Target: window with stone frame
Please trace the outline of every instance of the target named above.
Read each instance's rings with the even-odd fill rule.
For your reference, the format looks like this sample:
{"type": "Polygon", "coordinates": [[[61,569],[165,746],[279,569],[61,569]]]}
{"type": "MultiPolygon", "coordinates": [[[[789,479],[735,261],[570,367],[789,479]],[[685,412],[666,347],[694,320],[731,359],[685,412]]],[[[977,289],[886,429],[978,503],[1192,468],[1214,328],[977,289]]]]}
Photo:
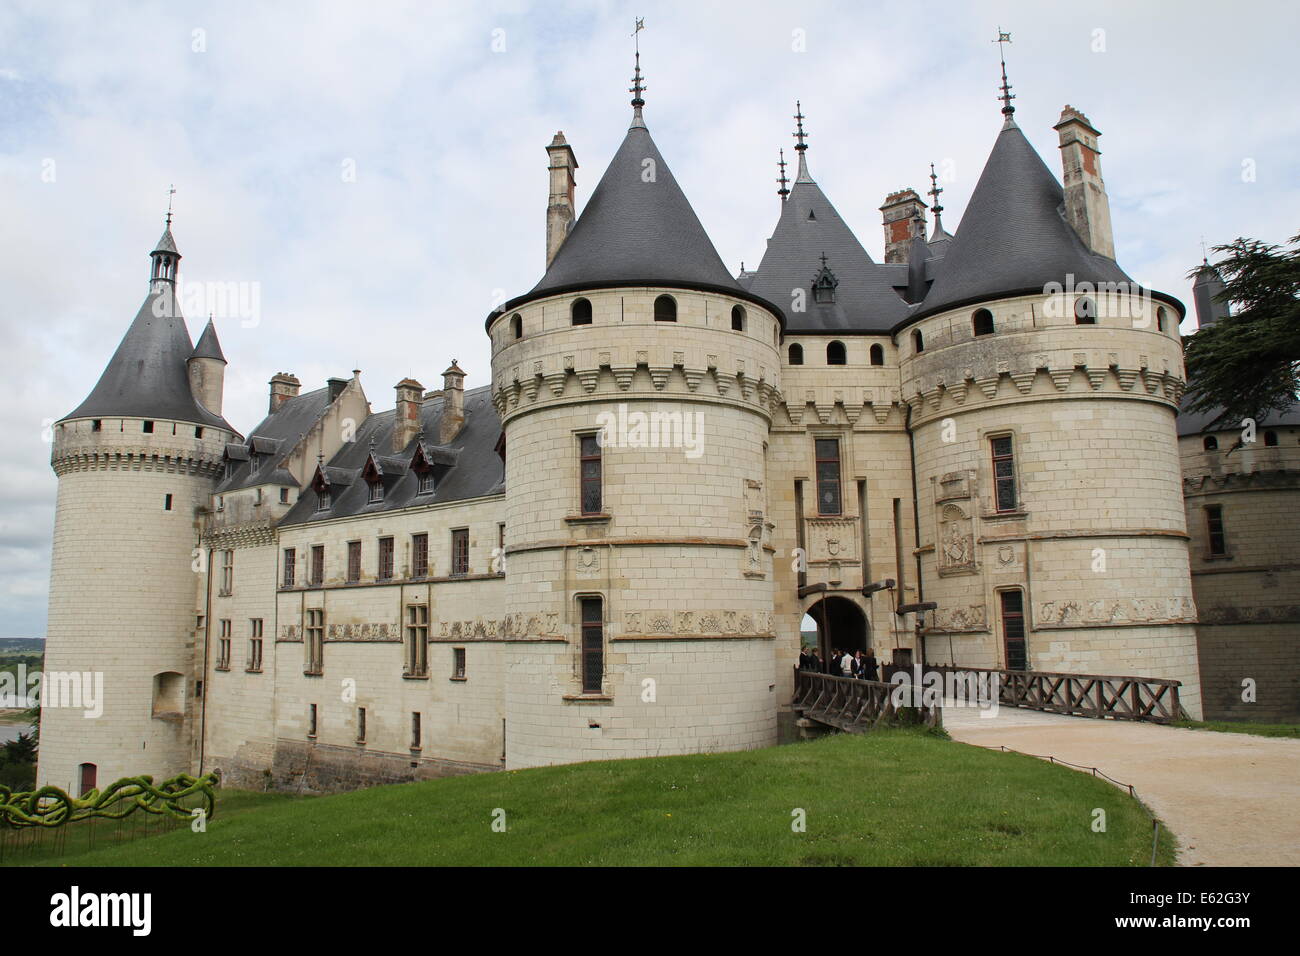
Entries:
{"type": "Polygon", "coordinates": [[[579,436],[579,453],[580,507],[582,515],[597,515],[602,513],[603,503],[602,458],[602,450],[598,436],[594,433],[579,436]]]}
{"type": "Polygon", "coordinates": [[[451,530],[451,576],[462,576],[469,573],[469,530],[465,528],[451,530]]]}
{"type": "Polygon", "coordinates": [[[582,694],[601,694],[603,689],[603,654],[604,648],[603,625],[603,600],[600,596],[580,597],[581,657],[582,694]]]}
{"type": "Polygon", "coordinates": [[[322,585],[324,580],[325,550],[323,545],[312,545],[311,551],[310,582],[312,586],[318,587],[322,585]]]}
{"type": "Polygon", "coordinates": [[[1220,504],[1205,505],[1206,522],[1208,542],[1208,555],[1215,557],[1223,556],[1227,554],[1225,529],[1223,517],[1223,509],[1220,504]]]}
{"type": "Polygon", "coordinates": [[[452,679],[457,680],[465,680],[467,676],[466,655],[466,649],[462,647],[453,648],[453,668],[452,679]]]}
{"type": "Polygon", "coordinates": [[[219,624],[219,633],[218,654],[215,666],[217,670],[225,671],[230,670],[232,634],[232,622],[228,619],[220,619],[219,624]]]}
{"type": "Polygon", "coordinates": [[[429,609],[427,605],[407,605],[407,616],[405,651],[404,675],[410,677],[425,677],[429,674],[427,660],[429,609]]]}
{"type": "Polygon", "coordinates": [[[230,596],[233,592],[234,553],[234,549],[222,549],[221,554],[219,596],[230,596]]]}
{"type": "Polygon", "coordinates": [[[818,514],[826,516],[842,515],[842,496],[840,442],[834,438],[815,438],[815,463],[817,491],[818,514]]]}
{"type": "Polygon", "coordinates": [[[358,541],[349,541],[347,545],[347,581],[352,584],[359,581],[361,576],[362,556],[362,543],[358,541]]]}
{"type": "Polygon", "coordinates": [[[282,586],[286,588],[293,587],[295,583],[296,569],[296,549],[292,548],[287,548],[283,550],[283,569],[282,586]]]}
{"type": "Polygon", "coordinates": [[[994,489],[994,507],[996,512],[1015,512],[1018,508],[1018,500],[1013,439],[1011,435],[990,436],[994,489]]]}
{"type": "Polygon", "coordinates": [[[1023,599],[1023,592],[1019,589],[998,591],[1001,609],[1005,665],[1008,670],[1026,670],[1028,665],[1023,599]]]}
{"type": "Polygon", "coordinates": [[[254,673],[261,673],[263,664],[263,619],[259,618],[250,619],[250,633],[248,655],[246,671],[254,673]]]}
{"type": "Polygon", "coordinates": [[[394,538],[390,536],[378,538],[377,581],[387,581],[393,579],[394,569],[394,538]]]}
{"type": "Polygon", "coordinates": [[[419,533],[412,535],[411,544],[412,549],[411,558],[411,568],[410,577],[415,578],[423,578],[428,576],[429,572],[428,553],[428,533],[419,533]]]}
{"type": "Polygon", "coordinates": [[[304,673],[311,676],[319,676],[323,674],[323,647],[325,632],[325,612],[323,608],[312,608],[306,610],[305,641],[305,666],[304,673]]]}

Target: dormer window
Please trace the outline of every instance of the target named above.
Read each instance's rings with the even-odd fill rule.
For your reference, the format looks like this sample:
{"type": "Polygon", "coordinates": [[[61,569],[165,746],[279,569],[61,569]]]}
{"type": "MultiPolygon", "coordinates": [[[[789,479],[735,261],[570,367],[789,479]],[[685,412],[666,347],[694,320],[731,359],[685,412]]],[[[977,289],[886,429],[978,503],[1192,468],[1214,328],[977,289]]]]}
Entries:
{"type": "Polygon", "coordinates": [[[824,253],[821,257],[822,264],[813,281],[813,295],[815,303],[824,304],[835,303],[835,291],[838,285],[838,281],[833,272],[827,265],[827,258],[824,253]]]}
{"type": "Polygon", "coordinates": [[[417,494],[431,494],[434,490],[434,476],[431,468],[417,473],[417,494]]]}
{"type": "Polygon", "coordinates": [[[332,506],[331,495],[327,485],[318,491],[317,511],[322,511],[329,510],[332,506]]]}
{"type": "Polygon", "coordinates": [[[375,458],[372,443],[370,455],[363,470],[363,477],[368,487],[368,503],[372,504],[383,500],[385,492],[383,481],[383,474],[375,458]]]}
{"type": "Polygon", "coordinates": [[[369,493],[368,498],[369,503],[381,502],[384,498],[384,488],[382,480],[368,480],[368,489],[369,493]]]}

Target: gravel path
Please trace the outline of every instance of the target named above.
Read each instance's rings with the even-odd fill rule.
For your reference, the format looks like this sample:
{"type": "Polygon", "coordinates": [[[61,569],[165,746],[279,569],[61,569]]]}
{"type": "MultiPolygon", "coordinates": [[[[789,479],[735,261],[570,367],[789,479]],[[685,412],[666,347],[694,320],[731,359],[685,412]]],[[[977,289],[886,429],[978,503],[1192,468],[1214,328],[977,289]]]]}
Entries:
{"type": "Polygon", "coordinates": [[[1001,746],[1027,753],[1050,756],[1097,769],[1136,788],[1139,796],[1179,839],[1179,865],[1251,866],[1300,864],[1300,740],[1182,729],[1150,724],[1063,716],[1003,707],[994,718],[980,718],[975,708],[944,707],[944,727],[955,740],[985,746],[1001,746]]]}

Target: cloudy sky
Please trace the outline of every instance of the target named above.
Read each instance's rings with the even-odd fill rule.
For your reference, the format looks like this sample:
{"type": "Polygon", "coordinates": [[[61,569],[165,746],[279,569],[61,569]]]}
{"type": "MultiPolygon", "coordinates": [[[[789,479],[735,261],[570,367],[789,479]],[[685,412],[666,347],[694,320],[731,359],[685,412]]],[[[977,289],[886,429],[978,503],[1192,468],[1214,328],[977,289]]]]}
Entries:
{"type": "MultiPolygon", "coordinates": [[[[577,153],[580,208],[627,129],[633,17],[646,19],[641,39],[649,128],[727,264],[756,266],[777,218],[776,149],[790,146],[796,97],[807,115],[812,173],[876,259],[883,247],[878,206],[891,189],[925,186],[930,161],[944,173],[946,225],[955,227],[1000,126],[996,28],[1012,32],[1007,58],[1021,126],[1054,171],[1060,168],[1053,125],[1066,102],[1084,111],[1099,129],[1119,261],[1137,280],[1189,300],[1186,271],[1199,261],[1201,237],[1212,245],[1243,234],[1278,242],[1300,230],[1300,111],[1295,110],[1294,45],[1299,17],[1292,3],[981,3],[478,3],[89,3],[8,1],[0,7],[0,321],[6,400],[0,407],[0,636],[43,635],[56,480],[48,465],[47,423],[71,411],[89,391],[145,295],[149,252],[160,233],[169,184],[175,183],[175,232],[186,282],[240,282],[259,294],[257,316],[216,318],[227,358],[225,415],[246,432],[263,416],[270,374],[293,370],[309,389],[358,367],[375,409],[391,407],[393,383],[410,374],[432,389],[453,356],[469,372],[469,387],[487,383],[490,359],[482,319],[496,301],[528,290],[542,274],[547,183],[545,145],[562,129],[577,153]]],[[[196,339],[204,317],[188,312],[196,339]]]]}

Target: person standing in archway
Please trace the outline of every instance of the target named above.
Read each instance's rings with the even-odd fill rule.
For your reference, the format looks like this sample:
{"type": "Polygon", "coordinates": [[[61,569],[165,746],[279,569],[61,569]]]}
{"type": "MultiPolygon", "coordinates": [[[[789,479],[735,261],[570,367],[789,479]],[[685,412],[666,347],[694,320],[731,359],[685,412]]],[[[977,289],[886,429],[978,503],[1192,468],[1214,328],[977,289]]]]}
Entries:
{"type": "Polygon", "coordinates": [[[862,660],[862,679],[872,681],[878,681],[878,664],[873,651],[872,647],[867,647],[862,660]]]}

